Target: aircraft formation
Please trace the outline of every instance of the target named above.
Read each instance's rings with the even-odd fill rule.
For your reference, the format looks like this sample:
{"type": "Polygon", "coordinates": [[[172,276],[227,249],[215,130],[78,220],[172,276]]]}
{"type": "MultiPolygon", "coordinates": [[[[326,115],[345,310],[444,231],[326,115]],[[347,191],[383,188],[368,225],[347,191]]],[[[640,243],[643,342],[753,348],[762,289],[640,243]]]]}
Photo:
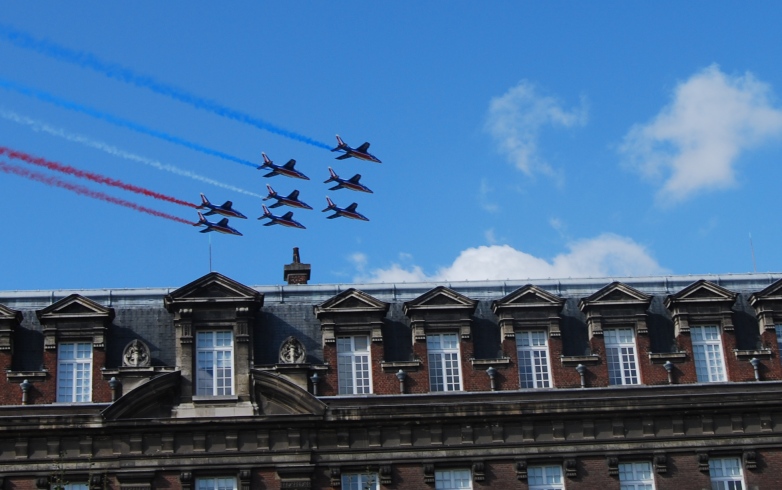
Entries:
{"type": "MultiPolygon", "coordinates": [[[[198,212],[199,221],[192,225],[205,228],[200,233],[214,232],[242,236],[241,232],[228,225],[229,218],[248,219],[245,215],[233,208],[232,200],[218,206],[211,203],[202,192],[201,203],[196,209],[207,209],[204,213],[198,212]],[[217,223],[210,222],[206,217],[217,214],[224,217],[217,223]]],[[[257,220],[269,219],[263,226],[279,225],[292,228],[307,229],[304,225],[293,219],[293,211],[289,211],[280,216],[275,215],[268,209],[287,206],[299,209],[313,210],[311,206],[299,199],[300,191],[294,190],[286,196],[280,194],[267,184],[268,195],[263,200],[276,200],[270,206],[262,205],[263,213],[257,220]]],[[[310,180],[307,176],[295,168],[296,160],[291,159],[283,165],[277,165],[262,151],[263,162],[257,169],[270,171],[262,177],[270,178],[279,175],[295,179],[310,180]]],[[[340,160],[351,158],[378,163],[382,162],[368,151],[370,143],[366,142],[357,148],[351,147],[336,135],[338,145],[330,151],[343,153],[335,159],[340,160]]],[[[373,193],[368,187],[360,183],[361,175],[357,174],[348,179],[343,179],[329,166],[330,177],[323,183],[337,183],[328,190],[346,189],[358,192],[373,193]]],[[[327,219],[342,217],[363,221],[370,221],[367,217],[356,211],[358,204],[354,202],[344,208],[338,206],[326,195],[327,206],[322,212],[334,212],[327,219]]]]}

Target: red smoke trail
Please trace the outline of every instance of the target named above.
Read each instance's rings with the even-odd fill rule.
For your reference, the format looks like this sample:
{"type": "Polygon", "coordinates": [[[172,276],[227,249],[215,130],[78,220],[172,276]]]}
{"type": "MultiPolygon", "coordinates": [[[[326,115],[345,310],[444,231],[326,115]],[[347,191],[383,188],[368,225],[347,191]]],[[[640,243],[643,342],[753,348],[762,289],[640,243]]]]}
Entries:
{"type": "Polygon", "coordinates": [[[23,177],[52,186],[59,187],[85,196],[123,206],[141,212],[185,224],[192,225],[193,223],[184,219],[138,205],[134,203],[110,196],[101,192],[95,191],[80,185],[72,184],[53,177],[28,170],[22,167],[0,162],[0,171],[10,174],[17,175],[23,177]]]}
{"type": "Polygon", "coordinates": [[[116,187],[133,192],[158,199],[193,208],[197,208],[197,205],[169,196],[159,193],[137,186],[125,183],[121,181],[98,174],[77,169],[73,167],[30,155],[20,151],[0,146],[0,155],[6,155],[8,158],[21,160],[28,163],[82,178],[88,179],[98,183],[116,187]]]}

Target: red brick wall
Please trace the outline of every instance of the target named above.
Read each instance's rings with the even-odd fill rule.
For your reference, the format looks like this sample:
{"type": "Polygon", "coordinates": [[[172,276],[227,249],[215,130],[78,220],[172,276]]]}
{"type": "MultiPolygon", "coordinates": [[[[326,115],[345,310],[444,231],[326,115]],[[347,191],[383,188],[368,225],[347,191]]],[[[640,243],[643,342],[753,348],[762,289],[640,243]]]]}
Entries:
{"type": "Polygon", "coordinates": [[[429,393],[428,362],[428,351],[425,339],[413,343],[413,357],[422,361],[421,365],[417,371],[409,372],[405,381],[407,393],[429,393]]]}
{"type": "MultiPolygon", "coordinates": [[[[324,362],[328,365],[328,369],[320,378],[317,390],[318,396],[334,396],[338,394],[338,385],[337,357],[336,344],[334,343],[326,343],[323,348],[324,362]]],[[[373,364],[375,361],[373,358],[373,364]]]]}

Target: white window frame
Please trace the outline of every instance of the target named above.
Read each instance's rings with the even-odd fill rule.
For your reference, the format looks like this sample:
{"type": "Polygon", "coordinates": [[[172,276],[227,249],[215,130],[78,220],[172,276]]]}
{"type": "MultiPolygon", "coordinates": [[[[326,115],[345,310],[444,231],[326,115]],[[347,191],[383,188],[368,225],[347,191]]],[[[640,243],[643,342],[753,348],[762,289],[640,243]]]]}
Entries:
{"type": "Polygon", "coordinates": [[[740,458],[734,457],[726,458],[709,458],[709,470],[710,478],[713,490],[741,490],[745,488],[742,466],[740,458]]]}
{"type": "Polygon", "coordinates": [[[379,490],[379,477],[377,473],[345,473],[341,475],[341,490],[379,490]]]}
{"type": "Polygon", "coordinates": [[[64,342],[58,344],[57,385],[57,403],[87,403],[92,401],[92,365],[93,347],[91,342],[64,342]]]}
{"type": "Polygon", "coordinates": [[[428,359],[428,365],[430,388],[430,392],[441,392],[462,391],[461,359],[458,333],[440,333],[426,335],[428,359]]]}
{"type": "Polygon", "coordinates": [[[537,465],[527,467],[528,479],[528,490],[564,490],[565,486],[562,468],[560,465],[550,465],[542,466],[537,465]]]}
{"type": "Polygon", "coordinates": [[[205,330],[196,332],[196,357],[195,361],[196,375],[196,396],[229,396],[234,395],[234,381],[235,377],[233,332],[229,330],[205,330]]]}
{"type": "Polygon", "coordinates": [[[606,353],[606,363],[608,368],[609,380],[609,385],[636,385],[640,383],[640,379],[636,351],[637,353],[634,330],[632,327],[611,327],[603,330],[606,353]]]}
{"type": "Polygon", "coordinates": [[[727,381],[725,362],[721,336],[720,327],[715,325],[708,325],[706,326],[690,326],[690,332],[696,373],[698,382],[722,382],[727,381]]]}
{"type": "Polygon", "coordinates": [[[519,372],[520,388],[525,389],[529,389],[550,388],[552,384],[550,377],[548,346],[548,336],[546,330],[531,330],[527,331],[516,332],[517,355],[519,372]]]}
{"type": "Polygon", "coordinates": [[[195,490],[238,490],[236,477],[204,477],[196,479],[195,490]]]}
{"type": "Polygon", "coordinates": [[[435,490],[449,490],[472,489],[472,474],[470,469],[444,469],[435,471],[435,490]]]}
{"type": "Polygon", "coordinates": [[[338,381],[338,395],[349,395],[372,394],[371,345],[369,336],[343,336],[336,338],[338,381]]]}
{"type": "MultiPolygon", "coordinates": [[[[777,341],[778,351],[780,353],[782,353],[782,325],[778,324],[779,325],[775,325],[776,337],[777,341]]],[[[782,356],[780,356],[780,359],[782,359],[782,356]]]]}
{"type": "Polygon", "coordinates": [[[620,490],[655,490],[654,475],[651,462],[620,462],[618,466],[618,473],[620,484],[620,490]]]}

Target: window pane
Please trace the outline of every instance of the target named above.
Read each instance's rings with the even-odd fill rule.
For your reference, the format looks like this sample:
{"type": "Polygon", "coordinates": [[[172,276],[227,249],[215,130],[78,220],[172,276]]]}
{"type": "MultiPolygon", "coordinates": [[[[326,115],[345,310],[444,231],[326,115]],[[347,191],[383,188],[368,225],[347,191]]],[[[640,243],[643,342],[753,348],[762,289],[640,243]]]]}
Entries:
{"type": "Polygon", "coordinates": [[[196,395],[203,396],[233,395],[233,339],[231,331],[201,331],[196,333],[196,395]]]}
{"type": "Polygon", "coordinates": [[[460,376],[460,366],[459,343],[457,334],[436,334],[427,336],[428,359],[430,383],[430,391],[457,391],[461,390],[460,376]]]}
{"type": "Polygon", "coordinates": [[[549,377],[548,354],[547,336],[545,331],[531,331],[529,332],[520,332],[516,334],[517,348],[519,368],[520,384],[521,388],[527,389],[532,388],[545,388],[550,387],[549,377]]]}
{"type": "Polygon", "coordinates": [[[717,382],[726,380],[720,333],[718,326],[696,326],[691,328],[691,336],[693,347],[693,354],[698,382],[717,382]]]}
{"type": "Polygon", "coordinates": [[[471,474],[470,470],[440,470],[435,472],[435,489],[438,490],[466,489],[471,489],[471,474]]]}
{"type": "Polygon", "coordinates": [[[57,386],[57,401],[62,403],[75,402],[91,402],[92,343],[88,342],[79,343],[62,343],[58,345],[57,386]]]}
{"type": "Polygon", "coordinates": [[[354,337],[338,337],[337,342],[337,359],[339,394],[371,394],[371,367],[369,347],[369,338],[365,336],[356,336],[354,337]]]}

